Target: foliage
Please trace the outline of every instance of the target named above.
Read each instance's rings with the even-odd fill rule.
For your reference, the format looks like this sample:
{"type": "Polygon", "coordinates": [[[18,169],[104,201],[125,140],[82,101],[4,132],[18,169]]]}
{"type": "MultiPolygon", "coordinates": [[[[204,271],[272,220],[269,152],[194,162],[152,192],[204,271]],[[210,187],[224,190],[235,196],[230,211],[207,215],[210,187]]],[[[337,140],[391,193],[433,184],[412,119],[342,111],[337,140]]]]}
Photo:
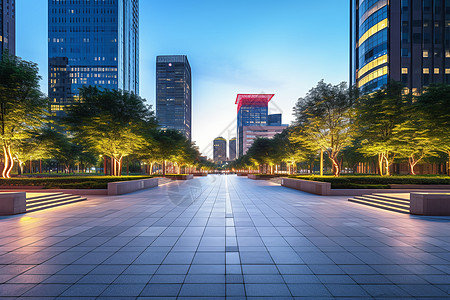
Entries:
{"type": "Polygon", "coordinates": [[[427,137],[433,140],[436,149],[447,153],[449,161],[448,175],[450,175],[450,85],[444,85],[440,84],[438,85],[432,85],[425,89],[425,91],[417,100],[417,108],[423,118],[423,127],[429,129],[426,133],[427,137]]]}
{"type": "Polygon", "coordinates": [[[394,138],[395,134],[394,129],[402,124],[407,120],[412,101],[411,97],[402,94],[403,87],[398,83],[394,82],[390,82],[385,89],[380,90],[373,94],[359,98],[356,104],[356,110],[358,117],[356,122],[361,143],[359,151],[367,156],[377,156],[380,175],[390,175],[389,168],[393,162],[399,145],[394,138]]]}
{"type": "Polygon", "coordinates": [[[5,166],[2,173],[2,177],[9,178],[14,163],[12,150],[15,149],[18,156],[23,156],[17,150],[21,148],[25,140],[32,139],[35,130],[41,127],[45,121],[47,115],[48,101],[39,90],[39,82],[40,78],[37,65],[31,62],[25,61],[17,57],[4,54],[0,62],[0,135],[2,142],[5,166]]]}
{"type": "Polygon", "coordinates": [[[106,189],[109,182],[136,180],[152,178],[152,176],[123,176],[119,177],[111,176],[58,176],[56,177],[34,178],[35,177],[25,178],[27,177],[19,178],[0,179],[0,186],[42,186],[45,188],[61,188],[66,189],[71,188],[84,189],[99,188],[106,189]]]}
{"type": "Polygon", "coordinates": [[[145,141],[142,133],[145,128],[156,127],[156,122],[152,110],[144,103],[144,99],[133,93],[123,91],[109,90],[102,90],[96,87],[89,86],[80,89],[80,96],[81,100],[70,107],[65,121],[67,128],[74,136],[77,143],[85,146],[92,151],[111,157],[114,161],[113,174],[117,176],[121,174],[122,164],[123,158],[127,156],[141,151],[145,141]]]}
{"type": "Polygon", "coordinates": [[[351,144],[353,136],[355,132],[353,123],[354,115],[353,107],[354,92],[352,89],[348,89],[345,82],[334,86],[320,81],[315,88],[311,89],[304,98],[300,98],[294,108],[294,112],[296,129],[291,136],[292,141],[302,144],[311,151],[323,150],[332,162],[335,176],[339,176],[340,172],[340,166],[338,160],[338,156],[345,147],[351,144]]]}
{"type": "Polygon", "coordinates": [[[299,176],[290,176],[290,178],[318,181],[325,182],[329,182],[332,184],[332,188],[380,188],[384,185],[387,189],[389,184],[404,184],[427,185],[446,185],[450,184],[450,178],[441,176],[392,176],[386,177],[370,175],[361,176],[357,175],[343,176],[338,177],[330,176],[314,176],[303,175],[299,176]]]}

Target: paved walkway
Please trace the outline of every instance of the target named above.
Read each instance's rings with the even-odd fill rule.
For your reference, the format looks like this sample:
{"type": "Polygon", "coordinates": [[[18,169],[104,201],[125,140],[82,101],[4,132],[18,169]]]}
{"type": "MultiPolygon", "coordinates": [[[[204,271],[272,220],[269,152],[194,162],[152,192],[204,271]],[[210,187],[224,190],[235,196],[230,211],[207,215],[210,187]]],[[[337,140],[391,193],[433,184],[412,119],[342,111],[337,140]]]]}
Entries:
{"type": "Polygon", "coordinates": [[[153,189],[117,197],[97,197],[87,201],[65,207],[0,219],[0,296],[4,298],[28,297],[32,299],[191,299],[316,299],[351,298],[355,299],[388,298],[426,298],[445,299],[450,297],[450,218],[416,217],[384,211],[348,202],[346,197],[321,197],[281,187],[273,183],[223,175],[215,175],[184,182],[176,182],[153,189]]]}

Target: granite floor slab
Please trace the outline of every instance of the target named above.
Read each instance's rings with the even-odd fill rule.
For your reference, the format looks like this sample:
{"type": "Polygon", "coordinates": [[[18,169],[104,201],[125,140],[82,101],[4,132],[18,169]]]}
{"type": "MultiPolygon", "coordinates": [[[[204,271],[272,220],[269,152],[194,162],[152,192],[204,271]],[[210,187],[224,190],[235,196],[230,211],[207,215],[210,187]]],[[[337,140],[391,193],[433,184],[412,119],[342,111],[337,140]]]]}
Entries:
{"type": "Polygon", "coordinates": [[[0,218],[0,299],[415,299],[450,299],[450,217],[422,217],[400,214],[348,202],[346,197],[322,197],[282,187],[274,183],[229,175],[211,175],[183,182],[177,181],[159,187],[121,196],[93,196],[86,201],[62,207],[21,215],[0,218]]]}

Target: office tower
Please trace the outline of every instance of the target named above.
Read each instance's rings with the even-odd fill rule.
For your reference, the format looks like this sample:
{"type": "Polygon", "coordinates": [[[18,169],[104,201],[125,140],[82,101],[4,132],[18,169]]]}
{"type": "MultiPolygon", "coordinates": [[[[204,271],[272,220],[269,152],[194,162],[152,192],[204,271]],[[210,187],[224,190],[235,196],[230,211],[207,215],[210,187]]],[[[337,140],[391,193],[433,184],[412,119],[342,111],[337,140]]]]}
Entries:
{"type": "Polygon", "coordinates": [[[213,142],[213,158],[214,162],[221,163],[225,162],[226,160],[226,150],[227,140],[222,137],[217,137],[213,142]]]}
{"type": "Polygon", "coordinates": [[[186,55],[171,55],[167,56],[157,56],[156,67],[156,115],[158,122],[162,129],[175,129],[182,133],[191,141],[191,132],[192,100],[191,95],[192,91],[191,80],[191,70],[189,62],[186,55]]]}
{"type": "Polygon", "coordinates": [[[233,138],[229,140],[229,159],[227,160],[232,161],[234,161],[236,158],[236,149],[237,143],[236,145],[237,139],[235,138],[233,138]]]}
{"type": "Polygon", "coordinates": [[[237,153],[238,157],[244,155],[250,147],[254,140],[257,136],[270,138],[277,133],[279,133],[288,126],[281,125],[281,115],[278,117],[272,114],[271,120],[277,125],[278,119],[279,118],[280,126],[269,126],[268,104],[275,94],[238,94],[235,103],[238,105],[237,110],[237,153]]]}
{"type": "Polygon", "coordinates": [[[243,147],[242,152],[244,156],[257,138],[266,138],[271,139],[277,134],[281,133],[285,129],[289,126],[285,125],[279,124],[281,125],[254,126],[244,126],[242,129],[242,143],[243,147]]]}
{"type": "Polygon", "coordinates": [[[446,0],[350,0],[351,27],[350,34],[351,51],[350,58],[350,82],[358,87],[363,93],[369,93],[379,89],[390,80],[402,82],[405,87],[405,92],[420,93],[424,86],[434,83],[450,83],[450,1],[446,0]]]}
{"type": "Polygon", "coordinates": [[[65,106],[77,100],[80,86],[88,85],[97,86],[108,89],[119,89],[139,93],[139,0],[76,0],[48,0],[48,74],[49,98],[52,103],[51,110],[57,116],[62,116],[65,106]]]}
{"type": "Polygon", "coordinates": [[[10,55],[15,55],[15,0],[0,0],[0,59],[4,53],[7,51],[10,55]]]}
{"type": "Polygon", "coordinates": [[[282,114],[269,114],[268,117],[268,125],[271,126],[281,126],[282,124],[282,114]]]}

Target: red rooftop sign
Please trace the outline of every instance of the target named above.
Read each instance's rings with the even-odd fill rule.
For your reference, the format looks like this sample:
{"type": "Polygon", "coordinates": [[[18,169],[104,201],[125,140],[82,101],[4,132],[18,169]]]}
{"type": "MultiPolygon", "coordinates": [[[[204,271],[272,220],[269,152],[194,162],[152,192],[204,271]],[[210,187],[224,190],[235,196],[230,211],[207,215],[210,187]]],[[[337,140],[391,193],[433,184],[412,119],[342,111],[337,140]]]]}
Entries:
{"type": "Polygon", "coordinates": [[[239,111],[242,105],[263,106],[267,106],[269,101],[273,98],[274,94],[238,94],[236,100],[235,104],[239,104],[238,105],[237,111],[239,111]]]}

